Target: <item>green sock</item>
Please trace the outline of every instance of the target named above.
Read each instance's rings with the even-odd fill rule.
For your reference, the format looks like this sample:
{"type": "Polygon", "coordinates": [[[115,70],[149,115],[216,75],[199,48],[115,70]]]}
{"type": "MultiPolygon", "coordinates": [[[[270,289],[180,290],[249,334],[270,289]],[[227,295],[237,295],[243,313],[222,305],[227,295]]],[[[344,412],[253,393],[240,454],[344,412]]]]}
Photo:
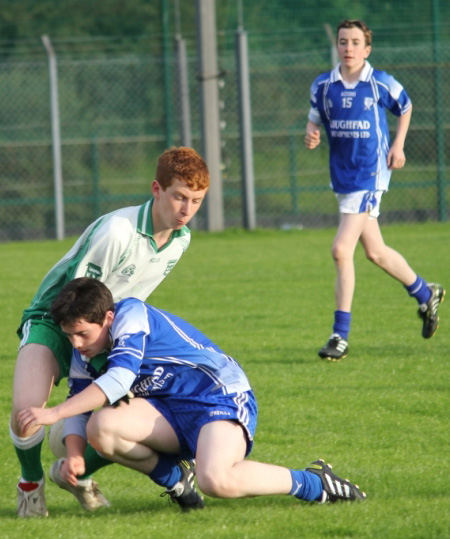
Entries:
{"type": "Polygon", "coordinates": [[[86,479],[95,472],[100,469],[104,467],[113,463],[113,462],[102,457],[88,444],[85,451],[84,455],[85,463],[86,470],[84,474],[77,478],[81,480],[86,479]]]}
{"type": "Polygon", "coordinates": [[[21,477],[27,481],[38,481],[42,479],[44,475],[44,473],[41,461],[41,453],[42,441],[28,449],[21,449],[14,447],[21,466],[21,477]]]}

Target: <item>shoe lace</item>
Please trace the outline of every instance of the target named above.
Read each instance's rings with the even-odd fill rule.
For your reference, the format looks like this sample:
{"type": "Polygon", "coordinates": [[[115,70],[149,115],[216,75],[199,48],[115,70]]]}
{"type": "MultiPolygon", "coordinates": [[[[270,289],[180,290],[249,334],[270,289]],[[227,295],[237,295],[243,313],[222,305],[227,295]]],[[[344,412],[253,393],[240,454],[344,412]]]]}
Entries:
{"type": "Polygon", "coordinates": [[[171,488],[164,491],[160,496],[161,497],[169,496],[172,502],[176,502],[175,498],[179,498],[184,492],[184,487],[183,483],[179,482],[178,482],[171,488]]]}

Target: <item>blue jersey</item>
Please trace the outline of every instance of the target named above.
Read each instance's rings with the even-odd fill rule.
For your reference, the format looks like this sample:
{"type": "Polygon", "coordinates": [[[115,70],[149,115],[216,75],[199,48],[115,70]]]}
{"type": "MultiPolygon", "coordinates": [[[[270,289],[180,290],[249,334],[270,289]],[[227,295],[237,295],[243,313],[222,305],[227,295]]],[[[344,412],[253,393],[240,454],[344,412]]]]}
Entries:
{"type": "MultiPolygon", "coordinates": [[[[127,298],[116,304],[114,321],[110,329],[111,351],[90,359],[73,350],[69,378],[70,396],[80,392],[91,383],[96,383],[104,392],[110,403],[114,403],[130,390],[137,397],[143,397],[159,411],[171,425],[179,440],[181,458],[195,458],[198,435],[203,425],[212,421],[223,420],[235,421],[243,427],[247,440],[247,455],[251,451],[257,419],[257,404],[246,375],[238,363],[193,326],[176,316],[148,305],[135,298],[127,298]]],[[[64,437],[74,433],[86,439],[85,427],[90,413],[66,419],[64,423],[64,437]]]]}
{"type": "Polygon", "coordinates": [[[411,102],[405,90],[393,77],[382,71],[373,69],[367,61],[359,79],[355,84],[346,83],[341,77],[339,65],[330,72],[323,74],[316,78],[311,87],[311,108],[308,119],[317,124],[323,124],[328,136],[331,183],[334,192],[344,194],[362,190],[388,190],[391,173],[387,165],[387,155],[390,147],[389,132],[385,109],[397,116],[405,114],[411,108],[411,102]]]}
{"type": "MultiPolygon", "coordinates": [[[[251,389],[247,377],[238,363],[193,326],[175,315],[155,308],[135,298],[128,298],[116,303],[115,316],[110,332],[112,346],[107,358],[107,371],[114,368],[121,368],[134,373],[134,381],[124,390],[123,395],[129,388],[136,397],[165,397],[174,395],[188,398],[193,395],[197,397],[217,392],[225,395],[245,392],[251,389]]],[[[72,394],[78,392],[95,379],[102,388],[98,367],[94,368],[94,363],[74,349],[69,377],[72,394]]]]}

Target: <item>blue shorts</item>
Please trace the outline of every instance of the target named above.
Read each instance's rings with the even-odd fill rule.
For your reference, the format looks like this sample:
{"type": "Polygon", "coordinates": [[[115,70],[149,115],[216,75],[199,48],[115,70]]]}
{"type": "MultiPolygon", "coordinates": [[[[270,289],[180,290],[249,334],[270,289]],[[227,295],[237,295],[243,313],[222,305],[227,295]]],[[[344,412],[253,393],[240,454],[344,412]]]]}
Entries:
{"type": "Polygon", "coordinates": [[[161,413],[173,428],[178,438],[180,446],[180,458],[185,459],[194,459],[196,454],[198,437],[201,429],[205,424],[216,421],[226,420],[233,421],[241,425],[246,435],[247,441],[246,457],[250,454],[253,446],[253,439],[257,422],[257,405],[255,397],[252,391],[241,393],[235,393],[227,395],[217,393],[206,396],[193,396],[189,397],[173,395],[165,397],[154,397],[145,399],[161,413]]]}

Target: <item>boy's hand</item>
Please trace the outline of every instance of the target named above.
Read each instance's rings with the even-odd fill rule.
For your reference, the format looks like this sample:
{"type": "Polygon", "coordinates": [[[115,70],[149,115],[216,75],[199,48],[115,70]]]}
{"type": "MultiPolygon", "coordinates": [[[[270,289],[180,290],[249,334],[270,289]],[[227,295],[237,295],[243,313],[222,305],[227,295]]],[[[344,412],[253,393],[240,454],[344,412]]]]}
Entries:
{"type": "Polygon", "coordinates": [[[402,145],[396,145],[394,141],[388,153],[387,160],[387,165],[390,170],[402,168],[405,164],[406,160],[402,145]]]}
{"type": "Polygon", "coordinates": [[[317,147],[320,143],[320,129],[316,128],[309,130],[308,128],[307,130],[305,138],[305,146],[309,149],[313,149],[317,147]]]}
{"type": "Polygon", "coordinates": [[[43,425],[51,425],[57,422],[59,419],[58,415],[54,408],[42,408],[32,407],[21,411],[17,415],[20,428],[22,433],[24,433],[30,428],[34,426],[43,425]]]}
{"type": "Polygon", "coordinates": [[[72,457],[67,457],[61,467],[61,475],[64,480],[75,486],[77,485],[77,476],[83,475],[85,472],[85,462],[83,456],[76,456],[72,457]]]}

